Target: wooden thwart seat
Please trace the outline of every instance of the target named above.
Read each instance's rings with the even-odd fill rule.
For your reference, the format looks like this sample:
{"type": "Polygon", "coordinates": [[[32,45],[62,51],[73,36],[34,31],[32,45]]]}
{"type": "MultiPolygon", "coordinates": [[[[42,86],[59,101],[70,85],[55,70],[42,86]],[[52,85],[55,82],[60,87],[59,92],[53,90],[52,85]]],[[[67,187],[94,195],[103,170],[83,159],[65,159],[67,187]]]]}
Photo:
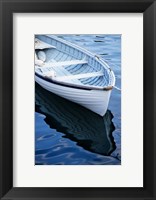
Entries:
{"type": "Polygon", "coordinates": [[[87,61],[83,60],[70,60],[72,61],[67,61],[53,62],[46,63],[41,67],[45,68],[54,67],[67,66],[74,65],[83,64],[87,64],[87,61]]]}
{"type": "MultiPolygon", "coordinates": [[[[64,67],[60,66],[58,67],[51,67],[49,71],[42,71],[42,74],[43,72],[44,76],[49,77],[51,77],[51,73],[52,75],[54,80],[58,80],[57,77],[67,77],[71,76],[71,73],[67,71],[64,67]]],[[[78,80],[70,80],[71,83],[78,83],[76,84],[82,85],[82,83],[78,80]]],[[[42,69],[44,70],[44,67],[40,67],[39,69],[42,70],[42,69]]]]}
{"type": "Polygon", "coordinates": [[[47,43],[44,42],[36,38],[35,41],[35,49],[42,50],[48,48],[52,48],[56,49],[56,47],[47,43]]]}
{"type": "Polygon", "coordinates": [[[62,76],[58,76],[57,75],[56,80],[60,81],[69,80],[79,79],[83,78],[87,78],[99,76],[103,76],[104,75],[102,71],[98,71],[100,72],[89,73],[81,74],[72,75],[62,76]]]}

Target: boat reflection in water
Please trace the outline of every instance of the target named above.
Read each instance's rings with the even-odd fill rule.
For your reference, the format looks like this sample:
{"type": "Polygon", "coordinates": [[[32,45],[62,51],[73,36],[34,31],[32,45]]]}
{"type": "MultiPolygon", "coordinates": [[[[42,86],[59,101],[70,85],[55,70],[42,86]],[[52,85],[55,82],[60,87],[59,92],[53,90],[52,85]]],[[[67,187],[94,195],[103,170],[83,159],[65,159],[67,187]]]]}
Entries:
{"type": "Polygon", "coordinates": [[[116,148],[114,140],[112,134],[115,128],[112,121],[113,115],[108,109],[104,117],[102,117],[94,113],[89,110],[74,103],[64,99],[58,96],[47,91],[41,87],[36,83],[35,86],[35,94],[36,108],[36,112],[43,114],[46,116],[44,120],[52,129],[56,129],[58,132],[62,132],[65,136],[62,136],[76,142],[80,146],[86,150],[95,153],[107,156],[109,156],[116,148]]]}

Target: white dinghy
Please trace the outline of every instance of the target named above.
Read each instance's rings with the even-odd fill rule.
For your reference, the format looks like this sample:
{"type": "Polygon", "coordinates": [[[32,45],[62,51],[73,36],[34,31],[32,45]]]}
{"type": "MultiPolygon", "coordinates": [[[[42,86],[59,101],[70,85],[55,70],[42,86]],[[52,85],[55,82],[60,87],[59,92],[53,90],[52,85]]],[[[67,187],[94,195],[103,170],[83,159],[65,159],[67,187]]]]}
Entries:
{"type": "Polygon", "coordinates": [[[106,113],[112,88],[115,84],[115,77],[113,72],[110,68],[107,63],[97,56],[78,46],[55,36],[51,35],[36,35],[35,42],[35,81],[41,86],[47,90],[64,98],[81,105],[90,110],[102,116],[106,113]]]}

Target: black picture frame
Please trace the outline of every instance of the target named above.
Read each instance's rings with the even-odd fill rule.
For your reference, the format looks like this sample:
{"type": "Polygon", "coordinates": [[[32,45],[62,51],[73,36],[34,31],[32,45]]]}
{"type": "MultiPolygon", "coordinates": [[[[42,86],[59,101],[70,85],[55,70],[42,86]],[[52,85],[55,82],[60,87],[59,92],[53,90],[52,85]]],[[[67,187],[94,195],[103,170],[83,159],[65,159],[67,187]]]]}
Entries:
{"type": "Polygon", "coordinates": [[[156,126],[154,122],[156,119],[156,61],[156,0],[84,0],[86,1],[77,0],[73,1],[67,0],[0,0],[0,195],[1,199],[58,199],[89,199],[93,200],[98,199],[112,199],[117,200],[122,199],[133,200],[137,199],[144,200],[142,199],[152,200],[156,199],[156,126]],[[115,12],[120,13],[143,13],[144,39],[144,62],[143,66],[144,92],[144,105],[143,109],[144,117],[143,115],[144,125],[143,129],[144,139],[144,188],[79,188],[17,188],[13,187],[13,13],[47,13],[51,12],[76,12],[97,13],[102,12],[111,13],[115,12]]]}

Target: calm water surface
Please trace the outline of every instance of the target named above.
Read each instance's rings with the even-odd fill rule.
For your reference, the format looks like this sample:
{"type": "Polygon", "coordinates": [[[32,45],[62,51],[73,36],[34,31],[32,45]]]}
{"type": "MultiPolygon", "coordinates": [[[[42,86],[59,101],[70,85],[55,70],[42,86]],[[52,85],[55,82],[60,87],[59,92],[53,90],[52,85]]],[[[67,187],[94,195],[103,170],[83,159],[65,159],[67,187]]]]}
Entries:
{"type": "MultiPolygon", "coordinates": [[[[35,164],[38,165],[111,165],[117,165],[121,164],[121,91],[113,88],[107,112],[103,118],[94,113],[76,104],[59,97],[43,89],[37,84],[35,84],[35,158],[35,164]]],[[[62,38],[85,48],[94,53],[104,58],[113,70],[116,77],[116,86],[121,89],[121,39],[120,35],[58,35],[62,38]]]]}

